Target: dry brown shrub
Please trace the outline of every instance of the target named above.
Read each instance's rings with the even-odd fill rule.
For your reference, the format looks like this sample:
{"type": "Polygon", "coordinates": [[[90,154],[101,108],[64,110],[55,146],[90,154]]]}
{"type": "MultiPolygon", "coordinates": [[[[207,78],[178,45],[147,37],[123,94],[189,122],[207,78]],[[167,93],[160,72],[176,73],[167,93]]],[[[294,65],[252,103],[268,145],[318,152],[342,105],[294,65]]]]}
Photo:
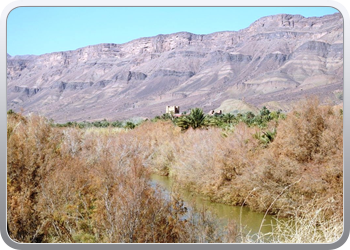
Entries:
{"type": "MultiPolygon", "coordinates": [[[[294,209],[292,218],[288,220],[278,220],[271,233],[267,235],[270,242],[277,243],[333,243],[340,239],[343,233],[343,221],[342,216],[334,213],[330,216],[329,210],[332,210],[334,205],[334,200],[329,200],[325,202],[321,202],[316,200],[312,200],[306,204],[300,203],[300,205],[294,209]]],[[[263,234],[261,238],[264,238],[263,234]]]]}
{"type": "Polygon", "coordinates": [[[21,115],[8,117],[8,131],[12,130],[7,141],[7,181],[8,221],[9,235],[16,240],[28,242],[36,242],[41,241],[43,236],[38,231],[41,227],[43,222],[37,209],[39,198],[39,194],[41,190],[40,184],[43,177],[49,173],[55,164],[54,159],[57,155],[58,137],[53,133],[51,128],[47,121],[36,116],[32,116],[25,120],[21,115]]]}
{"type": "MultiPolygon", "coordinates": [[[[26,119],[9,118],[8,127],[8,222],[10,238],[22,242],[182,242],[197,241],[201,238],[195,235],[189,236],[198,226],[184,219],[187,211],[180,199],[166,199],[159,190],[152,187],[149,180],[149,167],[152,162],[153,151],[162,145],[161,141],[152,145],[155,136],[161,131],[162,138],[170,140],[177,134],[176,128],[168,133],[169,124],[160,124],[158,132],[149,129],[150,124],[125,133],[116,133],[110,129],[94,131],[75,128],[53,129],[43,117],[32,116],[26,119]]],[[[207,226],[212,222],[206,219],[207,226]]],[[[205,231],[200,235],[207,235],[205,231]]]]}
{"type": "Polygon", "coordinates": [[[288,114],[286,119],[270,123],[268,129],[277,128],[277,138],[266,147],[262,147],[253,135],[262,131],[255,127],[249,127],[242,123],[237,125],[232,133],[228,134],[224,137],[219,129],[215,128],[204,130],[189,130],[173,139],[167,149],[175,155],[169,163],[170,172],[177,182],[183,186],[190,186],[192,190],[208,195],[213,201],[234,205],[249,205],[253,210],[265,212],[268,208],[268,213],[289,216],[298,205],[301,199],[310,200],[317,196],[320,200],[335,199],[337,205],[333,212],[342,215],[343,154],[342,150],[343,136],[342,117],[336,108],[329,106],[322,106],[316,98],[310,98],[299,104],[292,112],[288,114]]]}
{"type": "Polygon", "coordinates": [[[342,209],[342,188],[343,184],[342,173],[343,164],[342,159],[342,139],[343,135],[342,130],[342,117],[332,107],[326,106],[321,106],[316,98],[310,98],[302,103],[292,112],[287,116],[286,120],[280,122],[276,139],[265,152],[259,163],[261,168],[259,178],[264,182],[266,187],[264,191],[270,194],[271,197],[275,197],[284,187],[300,180],[300,181],[285,192],[284,199],[277,203],[275,207],[276,211],[284,209],[285,213],[294,208],[299,202],[302,197],[307,200],[313,199],[315,195],[322,200],[326,200],[329,198],[335,198],[338,203],[337,209],[339,213],[342,209]]]}
{"type": "Polygon", "coordinates": [[[255,210],[282,216],[293,216],[301,201],[317,210],[328,203],[333,205],[323,213],[323,217],[342,216],[343,178],[343,135],[342,116],[336,108],[320,105],[316,99],[310,98],[288,114],[286,119],[269,125],[269,129],[277,127],[277,137],[265,148],[254,136],[261,129],[240,123],[229,133],[223,134],[220,128],[198,129],[184,132],[169,122],[146,122],[134,129],[126,132],[116,131],[110,128],[100,129],[52,128],[46,119],[36,116],[26,118],[18,114],[8,116],[7,134],[8,186],[8,223],[10,236],[17,241],[26,242],[214,242],[231,238],[220,238],[208,216],[200,216],[188,213],[179,199],[167,200],[149,183],[149,174],[154,172],[174,178],[179,188],[189,187],[194,191],[207,195],[211,200],[233,205],[247,205],[255,210]]]}
{"type": "Polygon", "coordinates": [[[175,159],[177,155],[177,148],[174,142],[177,140],[181,133],[181,129],[175,126],[169,121],[164,121],[152,122],[148,121],[143,123],[139,126],[133,130],[128,132],[129,136],[133,137],[143,148],[143,152],[145,155],[145,161],[143,161],[143,165],[150,171],[162,175],[167,176],[175,159]]]}
{"type": "Polygon", "coordinates": [[[222,152],[219,147],[221,139],[221,131],[218,129],[211,128],[208,130],[196,130],[190,129],[185,133],[182,134],[177,143],[179,150],[176,157],[176,161],[173,165],[173,176],[180,182],[188,185],[195,184],[194,187],[199,187],[203,193],[209,194],[215,191],[220,183],[222,176],[220,165],[220,159],[222,159],[222,152]]]}
{"type": "Polygon", "coordinates": [[[191,188],[210,197],[211,200],[233,205],[242,204],[244,198],[250,190],[254,188],[254,184],[250,182],[250,177],[255,168],[254,159],[259,153],[259,142],[251,136],[256,132],[257,128],[250,128],[246,125],[242,123],[237,125],[233,133],[227,136],[223,136],[220,128],[210,128],[206,130],[194,130],[190,129],[186,132],[182,134],[173,142],[178,149],[176,157],[172,165],[172,176],[183,186],[191,186],[191,188]]]}

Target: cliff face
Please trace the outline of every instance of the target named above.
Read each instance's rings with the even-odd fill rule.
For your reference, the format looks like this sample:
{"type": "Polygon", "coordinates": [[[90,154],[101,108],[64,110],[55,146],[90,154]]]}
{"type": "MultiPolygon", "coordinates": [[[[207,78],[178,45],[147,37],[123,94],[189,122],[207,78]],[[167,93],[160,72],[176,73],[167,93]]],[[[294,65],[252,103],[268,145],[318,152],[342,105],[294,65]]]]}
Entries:
{"type": "MultiPolygon", "coordinates": [[[[37,112],[59,122],[104,119],[125,119],[133,117],[151,117],[164,113],[166,105],[179,105],[182,112],[192,107],[201,107],[206,111],[217,108],[226,100],[243,100],[246,104],[258,107],[265,105],[275,108],[288,109],[293,102],[310,94],[319,95],[323,101],[339,103],[343,87],[343,21],[341,13],[317,18],[307,18],[297,15],[278,15],[261,18],[245,29],[235,32],[219,32],[206,35],[198,35],[185,32],[138,39],[124,44],[102,44],[81,48],[76,50],[46,54],[38,56],[7,56],[7,99],[8,109],[18,110],[23,108],[25,112],[37,112]]],[[[232,112],[236,107],[231,107],[232,112]]]]}

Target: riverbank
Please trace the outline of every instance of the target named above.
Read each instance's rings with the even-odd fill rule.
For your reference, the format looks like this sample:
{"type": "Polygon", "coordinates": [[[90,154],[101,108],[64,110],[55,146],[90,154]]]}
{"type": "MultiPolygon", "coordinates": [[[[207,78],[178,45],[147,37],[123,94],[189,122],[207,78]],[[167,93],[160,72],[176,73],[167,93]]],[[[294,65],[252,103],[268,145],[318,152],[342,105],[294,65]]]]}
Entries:
{"type": "MultiPolygon", "coordinates": [[[[248,207],[244,206],[239,207],[227,205],[220,203],[211,202],[207,197],[192,192],[186,189],[177,189],[177,193],[185,203],[185,206],[189,209],[195,210],[199,212],[204,210],[211,214],[214,219],[218,221],[218,226],[222,228],[223,231],[231,225],[228,223],[234,221],[237,227],[236,229],[239,236],[237,239],[245,235],[254,235],[259,233],[267,235],[272,232],[272,228],[276,225],[277,218],[270,215],[264,215],[264,213],[258,213],[251,211],[248,207]]],[[[173,191],[174,182],[171,178],[164,176],[160,176],[154,174],[150,176],[151,182],[162,187],[167,197],[170,199],[173,194],[174,190],[173,191]]]]}
{"type": "MultiPolygon", "coordinates": [[[[239,206],[233,206],[212,202],[206,197],[183,188],[181,189],[177,188],[177,191],[187,208],[193,210],[197,213],[204,211],[212,216],[212,220],[216,222],[217,231],[227,233],[230,229],[234,231],[235,238],[235,242],[242,243],[331,243],[335,242],[341,237],[343,230],[343,221],[336,215],[331,216],[331,218],[324,218],[324,213],[328,208],[329,204],[325,204],[323,207],[316,210],[312,207],[306,205],[302,205],[297,208],[293,217],[287,218],[280,218],[263,213],[253,212],[247,207],[239,206]],[[299,214],[303,214],[302,218],[299,214]]],[[[174,191],[174,180],[168,177],[153,174],[150,177],[153,184],[161,186],[166,194],[167,199],[171,199],[174,191]]]]}
{"type": "MultiPolygon", "coordinates": [[[[9,114],[7,125],[7,157],[8,223],[11,237],[20,242],[235,242],[237,234],[237,225],[231,224],[225,237],[218,237],[223,234],[216,231],[215,223],[207,216],[198,217],[193,214],[186,215],[192,220],[184,220],[183,216],[191,211],[186,210],[181,199],[167,200],[149,185],[150,174],[169,176],[174,180],[174,189],[185,188],[209,198],[210,202],[217,202],[233,206],[245,206],[255,211],[280,217],[295,218],[294,223],[298,224],[297,220],[312,232],[317,232],[316,237],[298,237],[308,242],[327,242],[339,236],[343,215],[343,140],[342,111],[336,107],[319,105],[316,100],[311,99],[300,105],[284,119],[270,122],[263,128],[240,123],[226,130],[216,127],[183,130],[169,121],[147,121],[133,129],[97,128],[82,129],[77,127],[61,128],[52,126],[45,118],[36,116],[24,117],[19,114],[9,114]],[[276,131],[275,139],[266,141],[269,131],[276,131]],[[331,233],[334,237],[323,236],[331,233]],[[336,227],[337,233],[332,232],[336,227]]],[[[291,237],[297,233],[290,229],[291,237]]],[[[251,242],[248,235],[246,241],[251,242]]]]}
{"type": "Polygon", "coordinates": [[[283,120],[277,122],[273,121],[265,129],[240,123],[230,131],[224,133],[220,128],[211,128],[204,130],[196,130],[190,129],[182,134],[169,124],[163,123],[144,125],[144,140],[154,142],[150,145],[153,149],[148,167],[156,174],[170,176],[175,179],[177,184],[188,188],[209,197],[212,201],[235,206],[248,205],[252,210],[285,217],[292,216],[296,207],[310,203],[316,208],[331,201],[332,208],[326,213],[342,216],[343,204],[343,137],[342,114],[339,108],[319,105],[317,101],[311,99],[300,105],[283,120]],[[261,143],[258,136],[274,129],[277,131],[274,141],[266,145],[261,143]],[[149,137],[154,139],[145,139],[149,137]]]}

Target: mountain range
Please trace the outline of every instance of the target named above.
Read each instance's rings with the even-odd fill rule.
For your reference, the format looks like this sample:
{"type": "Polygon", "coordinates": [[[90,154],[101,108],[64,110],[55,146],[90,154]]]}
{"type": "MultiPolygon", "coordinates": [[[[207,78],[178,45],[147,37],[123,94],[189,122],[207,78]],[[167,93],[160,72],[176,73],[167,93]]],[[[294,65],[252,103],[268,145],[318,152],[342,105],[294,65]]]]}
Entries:
{"type": "Polygon", "coordinates": [[[205,111],[216,110],[233,113],[258,110],[265,106],[271,109],[280,109],[287,112],[297,101],[312,95],[317,95],[323,103],[341,104],[343,99],[343,19],[340,13],[326,16],[306,18],[300,15],[290,15],[284,14],[264,17],[256,21],[246,28],[238,31],[225,31],[202,35],[184,32],[141,38],[122,44],[107,43],[89,46],[70,51],[57,52],[40,55],[7,56],[7,109],[26,113],[35,112],[59,122],[74,121],[113,120],[152,117],[163,114],[167,105],[180,105],[180,113],[198,106],[205,111]]]}

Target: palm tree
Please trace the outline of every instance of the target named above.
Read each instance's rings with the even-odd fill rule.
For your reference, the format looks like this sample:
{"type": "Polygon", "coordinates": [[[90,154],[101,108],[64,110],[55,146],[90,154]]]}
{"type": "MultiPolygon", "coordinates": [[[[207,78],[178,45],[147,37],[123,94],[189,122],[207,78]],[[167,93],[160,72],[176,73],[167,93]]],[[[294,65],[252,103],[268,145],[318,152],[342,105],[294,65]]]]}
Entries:
{"type": "Polygon", "coordinates": [[[187,116],[182,116],[178,118],[176,122],[176,125],[180,127],[183,130],[187,130],[189,127],[189,122],[187,116]]]}
{"type": "Polygon", "coordinates": [[[206,116],[205,120],[204,122],[205,126],[210,126],[217,127],[221,126],[223,122],[221,117],[217,116],[206,116]]]}
{"type": "Polygon", "coordinates": [[[222,118],[225,123],[230,123],[230,124],[234,122],[235,118],[235,116],[233,114],[229,113],[225,114],[224,114],[222,118]]]}
{"type": "Polygon", "coordinates": [[[187,128],[191,127],[194,129],[200,128],[205,126],[205,117],[206,117],[202,109],[198,108],[193,108],[195,109],[191,109],[190,114],[186,116],[182,116],[177,120],[176,124],[184,130],[189,129],[187,128]]]}
{"type": "Polygon", "coordinates": [[[254,121],[255,116],[253,112],[249,111],[247,112],[246,112],[243,118],[243,121],[249,126],[251,126],[254,121]]]}

